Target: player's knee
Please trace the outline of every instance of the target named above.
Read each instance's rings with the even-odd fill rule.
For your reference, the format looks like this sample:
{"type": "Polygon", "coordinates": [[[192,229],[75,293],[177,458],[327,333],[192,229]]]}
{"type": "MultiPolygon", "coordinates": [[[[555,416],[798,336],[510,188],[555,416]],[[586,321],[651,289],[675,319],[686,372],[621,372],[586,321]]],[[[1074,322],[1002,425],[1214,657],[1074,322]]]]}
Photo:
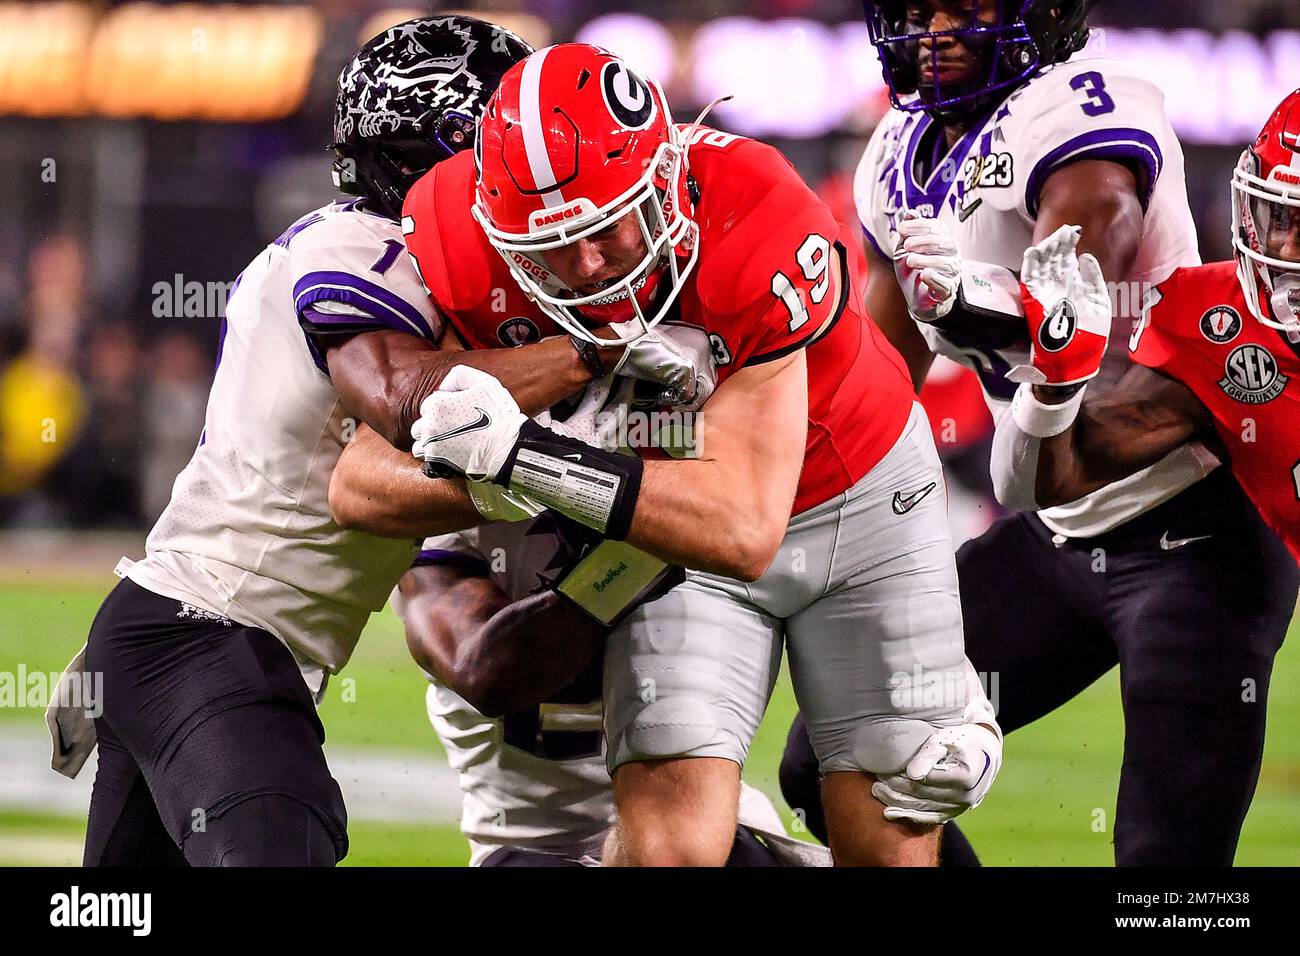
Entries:
{"type": "Polygon", "coordinates": [[[724,866],[735,839],[739,786],[739,765],[727,759],[687,759],[629,763],[615,771],[614,790],[618,813],[618,842],[623,861],[640,866],[724,866]]]}
{"type": "Polygon", "coordinates": [[[202,829],[191,833],[183,846],[186,859],[194,866],[245,866],[258,867],[281,866],[334,866],[344,853],[318,813],[299,799],[280,794],[261,794],[243,800],[217,814],[209,816],[202,829]]]}
{"type": "Polygon", "coordinates": [[[726,865],[733,848],[736,830],[734,825],[725,827],[712,821],[695,818],[688,820],[656,815],[635,820],[620,820],[619,827],[620,850],[626,863],[643,867],[720,867],[726,865]]]}

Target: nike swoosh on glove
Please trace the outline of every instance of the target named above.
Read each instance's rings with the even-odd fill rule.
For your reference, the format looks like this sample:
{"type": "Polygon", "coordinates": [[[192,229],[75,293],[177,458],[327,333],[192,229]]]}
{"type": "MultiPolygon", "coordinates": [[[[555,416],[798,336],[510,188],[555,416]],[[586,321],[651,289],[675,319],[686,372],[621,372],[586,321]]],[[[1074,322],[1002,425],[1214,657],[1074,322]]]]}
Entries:
{"type": "Polygon", "coordinates": [[[1078,226],[1064,226],[1024,252],[1021,276],[1021,296],[1030,335],[1030,365],[1013,368],[1005,377],[1011,381],[1053,387],[1083,384],[1098,374],[1111,331],[1112,305],[1100,265],[1093,255],[1075,256],[1081,230],[1078,226]]]}
{"type": "Polygon", "coordinates": [[[436,475],[462,475],[471,480],[488,482],[499,474],[518,440],[520,427],[527,419],[504,386],[490,374],[466,365],[457,365],[447,374],[437,390],[429,394],[421,403],[419,419],[412,425],[413,456],[433,466],[436,475]]]}
{"type": "Polygon", "coordinates": [[[895,274],[912,316],[921,322],[934,322],[948,315],[956,302],[962,274],[963,262],[956,240],[945,222],[937,219],[920,217],[914,214],[908,218],[898,218],[897,227],[900,239],[894,256],[895,274]]]}

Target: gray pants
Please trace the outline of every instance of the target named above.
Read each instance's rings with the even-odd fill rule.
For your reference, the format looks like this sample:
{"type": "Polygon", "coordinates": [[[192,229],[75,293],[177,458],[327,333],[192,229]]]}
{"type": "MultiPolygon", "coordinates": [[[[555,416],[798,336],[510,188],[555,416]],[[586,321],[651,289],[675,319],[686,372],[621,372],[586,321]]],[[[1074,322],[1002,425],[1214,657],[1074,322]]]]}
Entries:
{"type": "Polygon", "coordinates": [[[610,771],[624,763],[683,756],[728,758],[742,766],[778,675],[783,645],[788,646],[793,686],[823,772],[861,770],[881,774],[898,772],[935,729],[959,724],[969,689],[955,564],[948,526],[943,474],[924,412],[918,404],[893,449],[850,490],[793,518],[775,561],[752,585],[698,571],[661,599],[637,609],[609,638],[605,661],[605,719],[610,771]]]}

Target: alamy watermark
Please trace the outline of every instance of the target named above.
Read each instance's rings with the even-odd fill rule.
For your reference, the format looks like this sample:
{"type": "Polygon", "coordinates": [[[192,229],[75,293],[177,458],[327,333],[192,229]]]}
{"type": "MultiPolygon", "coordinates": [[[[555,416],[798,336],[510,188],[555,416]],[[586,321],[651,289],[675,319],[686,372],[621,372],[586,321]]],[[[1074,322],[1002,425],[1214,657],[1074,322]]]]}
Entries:
{"type": "MultiPolygon", "coordinates": [[[[917,663],[911,671],[898,671],[891,675],[889,685],[891,705],[901,711],[942,709],[959,711],[965,708],[973,689],[968,685],[966,671],[962,668],[926,668],[917,663]]],[[[996,715],[999,709],[1000,673],[995,671],[976,673],[980,684],[996,715]]]]}
{"type": "Polygon", "coordinates": [[[82,710],[88,718],[97,718],[103,714],[103,675],[97,672],[75,671],[64,676],[58,672],[29,671],[25,664],[20,664],[16,671],[0,671],[0,708],[47,708],[52,702],[61,708],[82,710]]]}
{"type": "Polygon", "coordinates": [[[227,301],[237,285],[236,280],[226,281],[209,281],[185,280],[184,275],[177,272],[170,281],[159,281],[154,283],[151,290],[153,294],[152,313],[155,318],[225,318],[227,301]]]}
{"type": "Polygon", "coordinates": [[[703,454],[703,417],[697,412],[680,409],[647,409],[636,406],[620,405],[595,414],[595,444],[608,451],[657,449],[674,458],[700,458],[703,454]]]}

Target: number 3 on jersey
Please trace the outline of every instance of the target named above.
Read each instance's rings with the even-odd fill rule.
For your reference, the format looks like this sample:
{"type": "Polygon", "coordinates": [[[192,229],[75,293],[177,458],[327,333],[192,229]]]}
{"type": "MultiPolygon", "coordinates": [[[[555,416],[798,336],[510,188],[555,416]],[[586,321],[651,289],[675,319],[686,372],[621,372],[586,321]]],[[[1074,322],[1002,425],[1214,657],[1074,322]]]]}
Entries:
{"type": "MultiPolygon", "coordinates": [[[[798,250],[795,257],[805,280],[814,284],[807,294],[814,305],[820,304],[826,295],[830,282],[830,241],[818,234],[809,234],[798,250]]],[[[802,296],[802,290],[796,287],[787,275],[778,270],[772,277],[771,292],[783,301],[790,313],[789,331],[796,331],[806,323],[810,316],[802,296]]]]}
{"type": "Polygon", "coordinates": [[[1074,90],[1083,92],[1087,101],[1080,105],[1083,111],[1088,117],[1096,117],[1114,112],[1116,108],[1115,101],[1106,90],[1104,77],[1100,73],[1094,72],[1088,72],[1077,75],[1071,80],[1070,85],[1074,90]]]}

